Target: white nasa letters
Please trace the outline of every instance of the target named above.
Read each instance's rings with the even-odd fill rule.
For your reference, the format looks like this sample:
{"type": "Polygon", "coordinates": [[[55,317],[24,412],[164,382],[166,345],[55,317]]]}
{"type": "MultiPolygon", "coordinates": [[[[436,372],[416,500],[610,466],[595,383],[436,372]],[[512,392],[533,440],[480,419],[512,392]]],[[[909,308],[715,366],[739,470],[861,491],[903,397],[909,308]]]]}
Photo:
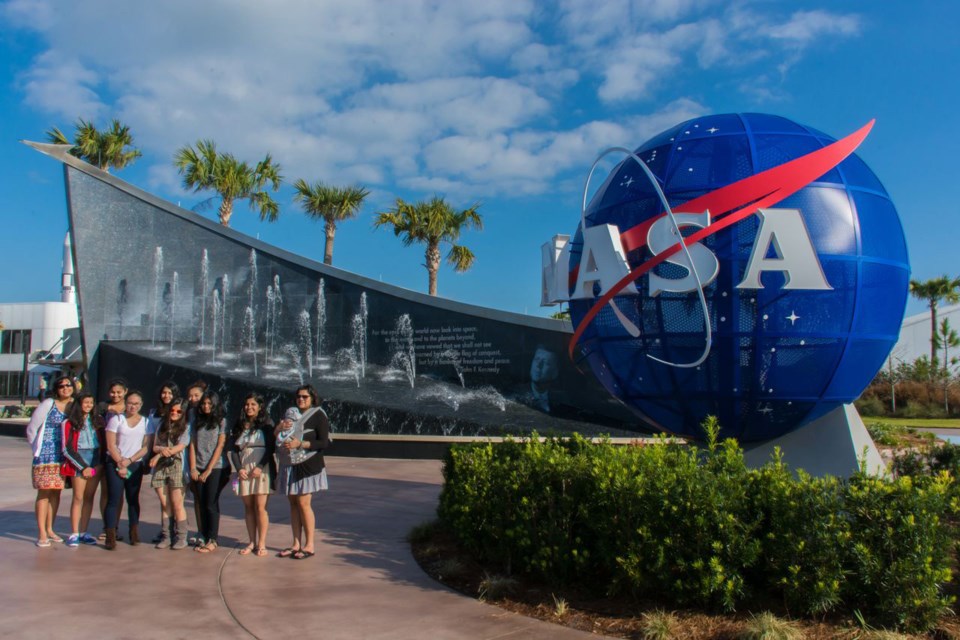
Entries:
{"type": "Polygon", "coordinates": [[[743,289],[763,289],[759,274],[766,271],[782,272],[786,281],[782,289],[793,290],[833,290],[827,282],[800,211],[795,209],[758,209],[761,223],[751,254],[744,279],[736,288],[743,289]],[[765,258],[772,244],[776,258],[765,258]]]}
{"type": "MultiPolygon", "coordinates": [[[[664,291],[671,292],[686,292],[695,291],[698,286],[705,287],[715,280],[719,272],[719,262],[713,252],[700,243],[694,243],[687,246],[698,276],[693,273],[686,253],[682,251],[664,261],[681,267],[687,270],[687,275],[681,278],[665,278],[651,271],[649,275],[649,295],[654,298],[664,291]],[[700,283],[696,282],[699,275],[700,283]]],[[[679,242],[677,228],[691,227],[706,228],[710,223],[710,213],[707,211],[701,214],[675,213],[676,225],[666,216],[660,218],[650,226],[647,237],[647,244],[652,254],[657,255],[679,242]]]]}
{"type": "MultiPolygon", "coordinates": [[[[779,272],[785,275],[784,289],[832,290],[825,276],[800,211],[795,209],[758,209],[761,223],[747,266],[745,275],[737,289],[762,289],[761,275],[765,272],[779,272]],[[772,247],[775,257],[766,257],[772,247]]],[[[583,252],[576,284],[571,294],[568,283],[570,250],[569,236],[558,235],[542,246],[542,307],[574,299],[594,298],[594,284],[599,284],[602,295],[631,272],[616,225],[597,225],[583,230],[583,252]]],[[[699,279],[698,283],[685,253],[679,252],[664,261],[685,268],[688,274],[678,278],[667,278],[652,271],[648,275],[650,296],[654,297],[665,291],[677,293],[690,292],[711,284],[719,274],[719,262],[711,250],[701,243],[692,243],[688,248],[699,279]]],[[[665,216],[655,221],[648,231],[647,244],[654,257],[679,242],[673,223],[665,216]]],[[[700,214],[684,213],[675,215],[678,227],[708,228],[711,214],[707,211],[700,214]]],[[[620,294],[639,294],[636,285],[632,282],[621,290],[620,294]]]]}

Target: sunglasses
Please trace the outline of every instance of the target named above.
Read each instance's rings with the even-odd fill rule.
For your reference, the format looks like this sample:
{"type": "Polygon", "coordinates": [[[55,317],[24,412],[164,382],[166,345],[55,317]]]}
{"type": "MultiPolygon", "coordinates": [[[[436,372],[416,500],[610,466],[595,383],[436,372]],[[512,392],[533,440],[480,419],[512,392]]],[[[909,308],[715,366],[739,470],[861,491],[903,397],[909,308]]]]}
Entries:
{"type": "Polygon", "coordinates": [[[57,385],[57,387],[58,389],[63,388],[73,388],[73,385],[68,383],[63,384],[57,385]]]}
{"type": "Polygon", "coordinates": [[[297,395],[297,399],[310,399],[311,397],[312,396],[306,395],[297,395]]]}
{"type": "Polygon", "coordinates": [[[170,409],[169,412],[171,414],[181,414],[182,412],[182,410],[178,409],[170,409]]]}

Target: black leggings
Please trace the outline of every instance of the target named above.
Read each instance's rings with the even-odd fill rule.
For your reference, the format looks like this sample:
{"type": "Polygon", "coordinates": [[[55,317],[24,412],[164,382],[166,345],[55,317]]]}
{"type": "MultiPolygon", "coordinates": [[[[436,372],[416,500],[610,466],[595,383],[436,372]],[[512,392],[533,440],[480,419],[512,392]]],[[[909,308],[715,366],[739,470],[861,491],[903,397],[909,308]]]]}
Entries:
{"type": "Polygon", "coordinates": [[[220,468],[212,470],[206,482],[197,481],[193,483],[193,490],[199,505],[200,522],[198,528],[201,536],[206,541],[217,540],[219,530],[220,512],[219,499],[221,493],[229,481],[230,475],[229,469],[220,468]]]}
{"type": "Polygon", "coordinates": [[[112,459],[108,459],[104,471],[107,480],[108,500],[104,514],[105,528],[115,528],[119,525],[118,518],[119,507],[125,495],[128,508],[128,521],[131,526],[137,525],[139,521],[140,506],[139,499],[140,490],[143,477],[143,462],[137,462],[128,466],[129,476],[125,479],[120,477],[117,472],[117,465],[112,459]]]}

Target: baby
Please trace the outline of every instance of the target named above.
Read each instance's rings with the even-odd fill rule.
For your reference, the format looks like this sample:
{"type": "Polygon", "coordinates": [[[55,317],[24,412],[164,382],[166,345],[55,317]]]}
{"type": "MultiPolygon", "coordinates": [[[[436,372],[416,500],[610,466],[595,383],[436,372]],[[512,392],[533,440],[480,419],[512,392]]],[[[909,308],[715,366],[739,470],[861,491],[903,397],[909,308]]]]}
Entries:
{"type": "MultiPolygon", "coordinates": [[[[303,416],[297,407],[291,407],[284,413],[284,421],[289,421],[289,425],[287,429],[280,430],[277,434],[276,444],[279,449],[284,442],[291,438],[294,432],[295,424],[303,416]]],[[[301,462],[304,455],[303,450],[295,449],[290,451],[291,462],[294,464],[301,462]]]]}

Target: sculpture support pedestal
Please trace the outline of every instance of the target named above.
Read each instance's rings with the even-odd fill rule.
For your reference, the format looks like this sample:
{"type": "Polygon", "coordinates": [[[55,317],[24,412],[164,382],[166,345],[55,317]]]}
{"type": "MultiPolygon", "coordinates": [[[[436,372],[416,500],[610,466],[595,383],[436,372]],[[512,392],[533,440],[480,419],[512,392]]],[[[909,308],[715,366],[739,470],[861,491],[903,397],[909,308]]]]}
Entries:
{"type": "Polygon", "coordinates": [[[812,476],[831,475],[846,478],[857,472],[860,467],[860,460],[865,458],[867,472],[874,475],[886,474],[886,468],[855,407],[851,404],[845,404],[813,422],[778,438],[745,449],[744,456],[748,467],[757,468],[769,461],[775,447],[781,447],[783,461],[793,470],[803,469],[812,476]]]}

